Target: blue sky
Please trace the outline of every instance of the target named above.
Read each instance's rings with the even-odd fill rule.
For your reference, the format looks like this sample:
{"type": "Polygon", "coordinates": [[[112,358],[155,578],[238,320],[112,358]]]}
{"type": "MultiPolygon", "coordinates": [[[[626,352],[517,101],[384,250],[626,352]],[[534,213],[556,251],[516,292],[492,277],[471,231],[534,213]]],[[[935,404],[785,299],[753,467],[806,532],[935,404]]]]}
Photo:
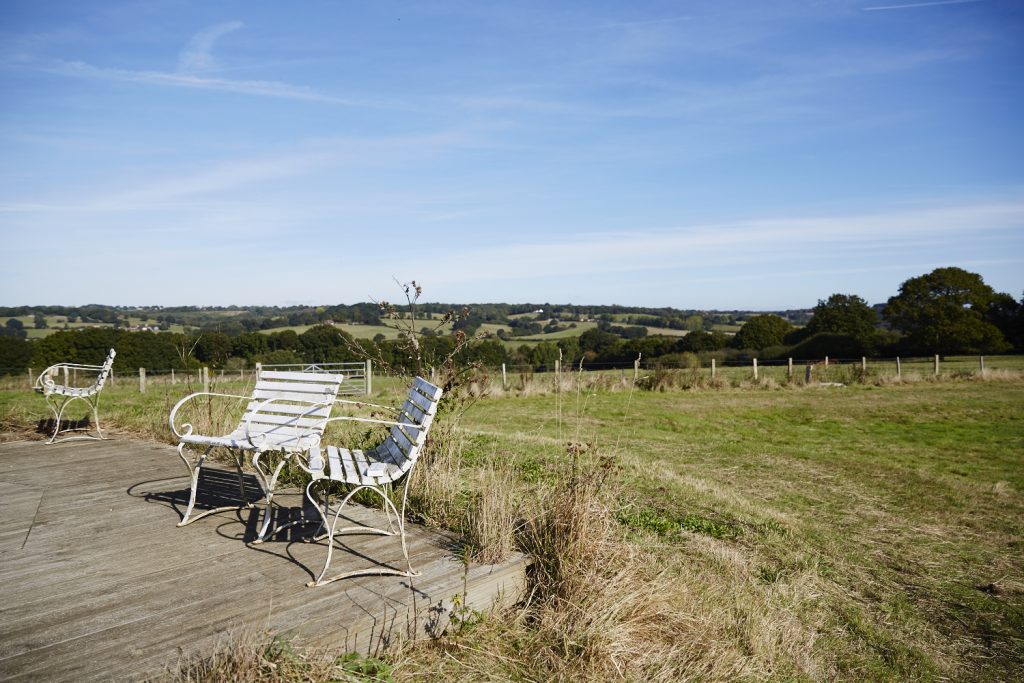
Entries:
{"type": "Polygon", "coordinates": [[[425,301],[501,301],[760,309],[809,307],[833,293],[855,293],[873,303],[885,301],[907,279],[942,266],[962,266],[1019,299],[1024,287],[1024,5],[1017,0],[872,0],[609,2],[126,2],[49,2],[6,0],[0,11],[0,181],[0,304],[245,305],[333,304],[399,297],[393,278],[423,282],[425,301]]]}

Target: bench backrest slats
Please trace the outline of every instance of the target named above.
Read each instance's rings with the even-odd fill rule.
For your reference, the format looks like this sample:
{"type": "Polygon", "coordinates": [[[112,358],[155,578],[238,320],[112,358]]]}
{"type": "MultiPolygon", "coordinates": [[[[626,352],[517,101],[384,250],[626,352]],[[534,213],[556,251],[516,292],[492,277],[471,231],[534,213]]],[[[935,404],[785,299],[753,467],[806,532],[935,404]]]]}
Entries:
{"type": "Polygon", "coordinates": [[[250,436],[265,435],[278,446],[298,448],[309,444],[310,439],[322,435],[344,376],[332,373],[261,370],[239,429],[243,431],[248,429],[250,436]]]}
{"type": "Polygon", "coordinates": [[[416,378],[400,411],[398,420],[400,424],[392,426],[387,437],[374,451],[376,458],[394,465],[403,473],[409,470],[417,459],[425,443],[430,426],[435,416],[442,393],[441,389],[421,378],[416,378]]]}

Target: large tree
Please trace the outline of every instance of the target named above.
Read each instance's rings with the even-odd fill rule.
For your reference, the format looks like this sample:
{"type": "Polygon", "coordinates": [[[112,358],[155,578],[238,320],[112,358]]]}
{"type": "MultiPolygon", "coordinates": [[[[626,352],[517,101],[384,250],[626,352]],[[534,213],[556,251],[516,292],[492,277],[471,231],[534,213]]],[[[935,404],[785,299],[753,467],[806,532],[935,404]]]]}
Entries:
{"type": "MultiPolygon", "coordinates": [[[[804,329],[786,341],[802,342],[818,335],[828,335],[829,343],[833,343],[838,347],[830,352],[835,355],[873,355],[877,350],[878,343],[877,334],[878,314],[860,296],[847,294],[833,294],[826,300],[819,300],[813,311],[813,315],[804,329]]],[[[821,346],[823,340],[819,340],[817,346],[821,346]]]]}
{"type": "Polygon", "coordinates": [[[760,350],[770,347],[782,345],[784,338],[795,328],[792,324],[779,316],[771,314],[762,314],[750,318],[736,334],[732,344],[737,348],[760,350]]]}
{"type": "Polygon", "coordinates": [[[923,354],[988,353],[1004,351],[1009,346],[1000,330],[988,320],[992,304],[1000,299],[995,291],[985,283],[980,275],[956,267],[937,268],[930,273],[907,280],[900,287],[899,293],[888,301],[884,313],[886,320],[905,335],[904,344],[908,351],[923,354]]]}
{"type": "Polygon", "coordinates": [[[825,333],[839,334],[861,339],[867,339],[874,333],[878,320],[878,316],[865,300],[858,296],[845,294],[833,294],[826,300],[819,300],[813,311],[813,316],[805,328],[810,334],[825,333]]]}

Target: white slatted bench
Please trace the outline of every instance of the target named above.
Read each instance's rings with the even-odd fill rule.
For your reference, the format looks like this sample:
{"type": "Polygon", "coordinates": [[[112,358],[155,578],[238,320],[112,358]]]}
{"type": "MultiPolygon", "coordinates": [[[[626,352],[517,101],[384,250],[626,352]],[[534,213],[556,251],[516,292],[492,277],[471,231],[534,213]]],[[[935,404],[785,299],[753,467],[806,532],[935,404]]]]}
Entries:
{"type": "MultiPolygon", "coordinates": [[[[320,513],[327,538],[327,556],[324,568],[316,579],[306,585],[319,586],[344,578],[366,575],[395,575],[411,577],[419,574],[412,569],[405,537],[404,517],[411,471],[424,445],[443,391],[422,378],[416,378],[405,402],[397,412],[396,421],[343,416],[335,417],[329,421],[347,420],[388,425],[391,429],[383,442],[369,450],[351,450],[331,445],[325,447],[315,446],[309,450],[308,470],[312,477],[306,491],[307,497],[320,513]],[[399,570],[385,566],[348,572],[325,579],[331,563],[335,537],[344,534],[368,534],[399,535],[407,569],[399,570]],[[389,530],[364,526],[337,527],[342,510],[355,494],[365,488],[381,495],[389,521],[389,530]],[[351,489],[336,508],[330,508],[328,490],[334,481],[349,485],[351,489]],[[401,509],[397,508],[385,488],[405,477],[401,509]]],[[[351,403],[362,406],[373,405],[338,399],[338,403],[351,403]]]]}
{"type": "Polygon", "coordinates": [[[69,363],[61,363],[50,366],[39,375],[34,387],[35,391],[43,394],[55,418],[54,431],[47,443],[55,443],[59,434],[77,430],[72,426],[61,431],[60,424],[66,407],[74,400],[83,400],[91,407],[97,435],[93,436],[89,434],[66,438],[61,441],[79,438],[103,439],[98,417],[98,398],[110,374],[116,351],[111,348],[104,362],[99,365],[92,365],[69,363]],[[79,380],[90,382],[84,386],[75,386],[71,384],[79,380]],[[54,378],[63,374],[63,384],[57,382],[54,378]]]}
{"type": "Polygon", "coordinates": [[[242,453],[252,453],[257,478],[267,505],[265,520],[257,538],[261,541],[270,523],[273,495],[278,477],[289,455],[304,452],[318,445],[340,386],[344,379],[343,375],[319,372],[276,371],[260,371],[251,397],[207,392],[190,394],[175,405],[169,417],[170,428],[179,440],[178,453],[191,475],[191,491],[188,505],[178,526],[184,526],[213,513],[253,506],[246,499],[242,460],[242,453]],[[210,452],[217,447],[228,449],[234,457],[242,499],[240,505],[217,507],[193,514],[201,469],[210,452]],[[182,424],[180,430],[175,424],[176,415],[182,407],[204,397],[248,400],[243,416],[235,429],[228,434],[221,436],[195,434],[191,423],[182,424]],[[285,453],[271,472],[266,471],[260,461],[261,455],[269,452],[285,453]],[[200,454],[193,460],[186,456],[185,449],[189,446],[201,448],[200,454]]]}

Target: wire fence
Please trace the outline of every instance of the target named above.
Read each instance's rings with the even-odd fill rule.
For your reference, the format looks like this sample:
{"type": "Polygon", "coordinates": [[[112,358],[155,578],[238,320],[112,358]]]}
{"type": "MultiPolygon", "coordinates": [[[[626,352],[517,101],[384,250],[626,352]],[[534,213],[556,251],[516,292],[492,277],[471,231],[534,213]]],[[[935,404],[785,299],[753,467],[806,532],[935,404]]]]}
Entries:
{"type": "MultiPolygon", "coordinates": [[[[920,357],[785,359],[701,359],[692,355],[682,358],[676,356],[652,360],[639,358],[631,362],[590,362],[585,360],[570,364],[556,361],[550,364],[505,364],[484,368],[506,388],[539,375],[574,372],[612,374],[636,381],[659,373],[684,372],[695,378],[733,382],[752,381],[801,382],[860,381],[871,378],[914,378],[977,375],[1006,371],[1024,372],[1024,355],[920,357]]],[[[138,368],[136,372],[114,371],[109,379],[110,386],[137,387],[141,393],[151,387],[182,385],[184,389],[209,391],[211,384],[253,383],[262,369],[341,373],[346,376],[340,393],[351,395],[368,395],[372,393],[374,374],[388,376],[369,361],[350,363],[332,363],[269,365],[247,368],[211,370],[206,367],[187,369],[138,368]]],[[[35,385],[39,371],[32,368],[22,369],[0,368],[0,389],[10,390],[30,388],[35,385]]],[[[79,378],[73,374],[68,380],[74,387],[79,384],[79,378]]],[[[430,378],[436,377],[436,372],[428,368],[430,378]]]]}

